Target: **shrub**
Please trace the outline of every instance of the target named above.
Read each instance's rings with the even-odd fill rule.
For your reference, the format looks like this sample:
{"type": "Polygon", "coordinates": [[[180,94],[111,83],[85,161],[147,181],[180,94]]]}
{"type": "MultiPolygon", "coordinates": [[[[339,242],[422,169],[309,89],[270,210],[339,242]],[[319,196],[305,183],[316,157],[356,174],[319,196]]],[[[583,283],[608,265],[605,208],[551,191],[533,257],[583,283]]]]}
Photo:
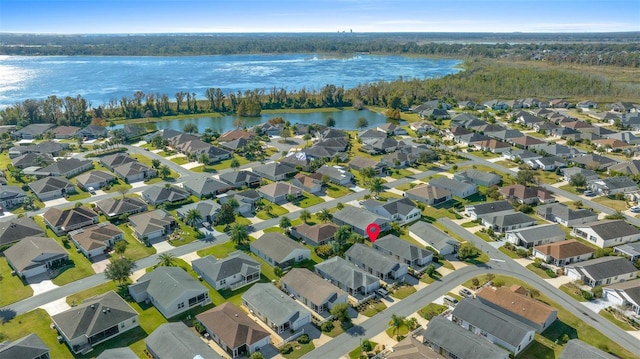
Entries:
{"type": "Polygon", "coordinates": [[[292,352],[294,348],[293,347],[291,344],[286,344],[280,348],[279,351],[282,354],[288,354],[292,352]]]}
{"type": "Polygon", "coordinates": [[[304,334],[299,337],[298,336],[297,342],[300,344],[306,344],[310,342],[310,339],[308,334],[304,334]]]}
{"type": "Polygon", "coordinates": [[[334,325],[333,322],[329,321],[322,323],[320,330],[324,332],[330,332],[334,329],[334,325]]]}
{"type": "Polygon", "coordinates": [[[499,279],[494,281],[493,280],[493,285],[496,287],[501,287],[505,285],[503,284],[505,284],[503,280],[499,279]]]}
{"type": "Polygon", "coordinates": [[[593,298],[593,294],[590,292],[582,290],[581,293],[582,297],[587,300],[591,300],[593,298]]]}
{"type": "Polygon", "coordinates": [[[545,269],[546,274],[550,277],[552,278],[556,278],[557,276],[556,272],[551,269],[547,268],[548,269],[545,269]]]}
{"type": "Polygon", "coordinates": [[[523,258],[528,256],[528,251],[520,248],[516,250],[516,255],[517,253],[518,257],[523,258]]]}
{"type": "Polygon", "coordinates": [[[361,345],[361,349],[366,352],[372,351],[373,347],[372,343],[368,340],[364,340],[361,345]]]}

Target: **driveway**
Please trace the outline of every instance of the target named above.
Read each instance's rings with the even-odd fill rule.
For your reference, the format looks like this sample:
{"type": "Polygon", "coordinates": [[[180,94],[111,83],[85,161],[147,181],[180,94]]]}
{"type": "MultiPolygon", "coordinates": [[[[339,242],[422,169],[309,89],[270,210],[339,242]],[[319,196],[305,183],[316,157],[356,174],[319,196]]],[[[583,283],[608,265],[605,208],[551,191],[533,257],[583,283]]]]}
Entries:
{"type": "Polygon", "coordinates": [[[67,204],[70,202],[65,199],[67,198],[57,198],[59,199],[48,200],[50,201],[43,202],[45,207],[45,208],[63,204],[67,204]]]}
{"type": "Polygon", "coordinates": [[[46,273],[40,275],[29,278],[27,282],[31,287],[33,291],[33,295],[37,295],[54,289],[59,286],[55,285],[46,273]]]}
{"type": "Polygon", "coordinates": [[[46,310],[49,315],[53,316],[60,313],[65,311],[71,308],[71,307],[66,301],[66,297],[65,297],[58,299],[41,306],[42,309],[46,310]]]}
{"type": "Polygon", "coordinates": [[[153,246],[156,250],[158,254],[163,253],[176,248],[167,242],[169,241],[164,240],[156,243],[153,243],[153,246]]]}
{"type": "Polygon", "coordinates": [[[106,256],[103,255],[92,258],[92,263],[91,265],[95,273],[103,273],[106,268],[106,266],[110,263],[110,259],[106,256]]]}
{"type": "Polygon", "coordinates": [[[592,311],[596,313],[598,313],[602,310],[610,306],[615,306],[615,304],[611,303],[606,299],[597,299],[597,300],[586,302],[582,302],[583,305],[592,311]]]}

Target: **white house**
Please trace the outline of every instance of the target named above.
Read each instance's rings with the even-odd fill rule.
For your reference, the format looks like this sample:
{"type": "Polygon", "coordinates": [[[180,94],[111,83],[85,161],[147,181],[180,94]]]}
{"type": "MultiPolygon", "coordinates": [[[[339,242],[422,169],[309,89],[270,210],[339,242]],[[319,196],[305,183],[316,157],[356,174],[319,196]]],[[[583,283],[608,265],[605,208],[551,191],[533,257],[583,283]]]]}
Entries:
{"type": "Polygon", "coordinates": [[[601,221],[575,225],[572,231],[572,235],[586,240],[601,248],[611,247],[640,240],[640,230],[623,220],[605,220],[601,221]]]}

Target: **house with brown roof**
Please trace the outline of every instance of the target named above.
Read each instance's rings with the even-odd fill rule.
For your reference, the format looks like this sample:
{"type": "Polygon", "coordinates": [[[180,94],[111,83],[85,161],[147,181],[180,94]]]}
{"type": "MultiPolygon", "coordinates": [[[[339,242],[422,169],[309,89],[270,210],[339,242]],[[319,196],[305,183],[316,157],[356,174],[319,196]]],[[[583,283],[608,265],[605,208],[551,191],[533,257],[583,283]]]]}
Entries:
{"type": "Polygon", "coordinates": [[[72,126],[58,126],[49,131],[54,134],[56,139],[67,139],[76,135],[77,132],[81,129],[80,127],[72,126]]]}
{"type": "Polygon", "coordinates": [[[486,286],[480,289],[476,293],[476,297],[485,304],[515,319],[533,327],[537,333],[541,333],[548,328],[557,319],[557,309],[534,299],[528,297],[521,286],[514,285],[511,288],[486,286]]]}
{"type": "Polygon", "coordinates": [[[124,239],[124,233],[116,226],[108,222],[103,222],[98,224],[76,230],[69,233],[70,239],[79,250],[88,258],[90,258],[104,254],[111,248],[112,248],[116,241],[124,239]]]}
{"type": "Polygon", "coordinates": [[[128,217],[129,225],[132,229],[132,234],[141,241],[148,240],[161,237],[171,232],[176,225],[176,219],[163,209],[158,209],[151,212],[145,212],[128,217]]]}
{"type": "Polygon", "coordinates": [[[196,318],[203,326],[212,339],[227,353],[233,358],[243,355],[250,355],[266,345],[270,344],[270,334],[258,324],[251,319],[246,313],[232,304],[228,302],[197,315],[196,318]]]}
{"type": "Polygon", "coordinates": [[[44,220],[48,227],[49,227],[58,235],[63,235],[71,231],[97,223],[99,222],[98,214],[90,208],[84,205],[79,207],[63,210],[53,207],[49,208],[43,215],[44,220]]]}
{"type": "Polygon", "coordinates": [[[595,253],[594,249],[574,239],[573,239],[563,241],[541,245],[534,247],[533,254],[535,258],[539,258],[550,264],[560,267],[562,267],[571,263],[583,261],[592,258],[595,253]]]}
{"type": "Polygon", "coordinates": [[[224,142],[228,142],[242,138],[248,140],[252,139],[255,135],[255,133],[253,132],[248,131],[239,129],[235,129],[226,132],[223,134],[218,138],[218,142],[222,143],[224,142]]]}
{"type": "Polygon", "coordinates": [[[312,194],[317,194],[323,191],[322,175],[317,173],[307,175],[299,173],[292,178],[290,182],[295,186],[303,189],[303,190],[312,194]]]}
{"type": "Polygon", "coordinates": [[[606,149],[607,152],[611,152],[619,150],[623,150],[627,148],[633,147],[634,146],[621,140],[610,138],[605,139],[600,139],[592,141],[593,144],[596,144],[597,147],[606,149]]]}
{"type": "Polygon", "coordinates": [[[292,268],[280,281],[283,290],[288,293],[294,298],[317,313],[329,312],[336,304],[347,303],[348,294],[339,288],[325,280],[318,275],[304,268],[292,268]]]}
{"type": "Polygon", "coordinates": [[[332,223],[321,223],[311,226],[305,223],[291,227],[290,232],[293,237],[303,240],[307,245],[316,246],[323,245],[334,239],[334,236],[338,228],[338,226],[332,223]]]}
{"type": "Polygon", "coordinates": [[[555,198],[545,189],[541,187],[531,187],[520,184],[514,184],[506,187],[502,187],[498,190],[505,198],[523,204],[545,203],[556,202],[555,198]]]}
{"type": "Polygon", "coordinates": [[[443,188],[425,184],[405,191],[404,196],[412,200],[430,205],[435,205],[443,203],[448,201],[453,198],[453,193],[448,190],[443,188]]]}
{"type": "Polygon", "coordinates": [[[284,269],[291,267],[294,263],[303,261],[310,258],[310,250],[303,245],[278,232],[267,232],[250,244],[250,251],[274,267],[277,266],[284,269]]]}
{"type": "Polygon", "coordinates": [[[266,199],[272,202],[277,204],[284,203],[289,201],[288,197],[292,195],[294,199],[303,196],[302,189],[291,184],[284,182],[275,182],[258,188],[257,191],[261,197],[266,199]]]}
{"type": "Polygon", "coordinates": [[[474,147],[479,150],[484,151],[495,153],[503,153],[508,151],[511,149],[511,145],[507,142],[493,139],[486,140],[474,143],[474,147]]]}

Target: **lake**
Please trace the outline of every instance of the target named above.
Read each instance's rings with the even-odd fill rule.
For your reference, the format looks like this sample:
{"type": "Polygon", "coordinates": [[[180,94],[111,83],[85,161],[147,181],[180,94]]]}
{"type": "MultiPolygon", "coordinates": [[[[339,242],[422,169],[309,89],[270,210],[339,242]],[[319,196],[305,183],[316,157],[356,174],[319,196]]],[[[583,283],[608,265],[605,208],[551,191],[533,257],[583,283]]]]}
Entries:
{"type": "Polygon", "coordinates": [[[30,57],[20,56],[0,56],[0,108],[31,98],[42,99],[52,94],[60,97],[81,95],[90,101],[94,107],[108,102],[112,99],[118,100],[125,96],[130,97],[136,91],[168,94],[173,100],[175,92],[184,91],[195,93],[197,98],[202,99],[207,88],[216,87],[222,89],[225,93],[257,89],[284,88],[290,91],[304,88],[309,91],[318,90],[328,84],[351,88],[363,83],[395,80],[401,77],[405,79],[421,79],[439,77],[459,72],[462,60],[395,56],[359,55],[340,57],[309,54],[235,55],[163,57],[55,56],[30,57]]]}

